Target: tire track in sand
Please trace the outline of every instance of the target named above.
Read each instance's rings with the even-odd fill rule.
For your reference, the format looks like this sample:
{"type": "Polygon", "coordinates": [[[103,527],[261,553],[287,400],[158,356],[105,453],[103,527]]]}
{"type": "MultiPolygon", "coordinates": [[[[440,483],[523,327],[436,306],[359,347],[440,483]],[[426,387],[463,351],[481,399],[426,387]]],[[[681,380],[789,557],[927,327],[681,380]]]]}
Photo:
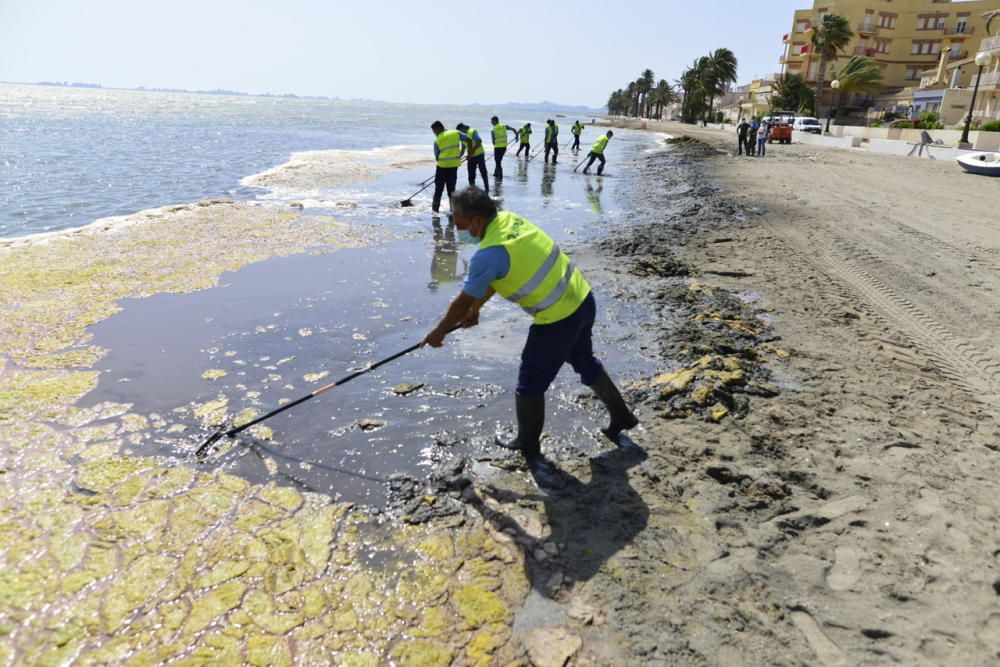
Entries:
{"type": "MultiPolygon", "coordinates": [[[[857,262],[864,261],[865,253],[854,248],[850,242],[837,238],[844,250],[838,251],[834,244],[824,239],[808,238],[792,226],[777,225],[770,221],[764,221],[774,233],[791,241],[804,255],[814,257],[826,273],[844,284],[900,329],[900,333],[909,341],[920,348],[950,382],[969,393],[978,401],[994,406],[1000,405],[1000,366],[970,343],[953,333],[942,323],[920,310],[914,303],[874,276],[857,262]]],[[[876,261],[877,257],[871,256],[867,261],[876,261]]]]}

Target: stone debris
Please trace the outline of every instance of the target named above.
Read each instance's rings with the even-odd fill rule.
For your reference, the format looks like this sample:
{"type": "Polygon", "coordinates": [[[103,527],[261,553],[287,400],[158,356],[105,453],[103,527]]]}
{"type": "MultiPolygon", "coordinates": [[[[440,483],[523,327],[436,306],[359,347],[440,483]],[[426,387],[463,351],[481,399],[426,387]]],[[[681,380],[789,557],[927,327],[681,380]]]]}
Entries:
{"type": "Polygon", "coordinates": [[[420,389],[426,385],[423,383],[404,383],[397,385],[393,388],[393,392],[398,395],[408,395],[420,389]]]}

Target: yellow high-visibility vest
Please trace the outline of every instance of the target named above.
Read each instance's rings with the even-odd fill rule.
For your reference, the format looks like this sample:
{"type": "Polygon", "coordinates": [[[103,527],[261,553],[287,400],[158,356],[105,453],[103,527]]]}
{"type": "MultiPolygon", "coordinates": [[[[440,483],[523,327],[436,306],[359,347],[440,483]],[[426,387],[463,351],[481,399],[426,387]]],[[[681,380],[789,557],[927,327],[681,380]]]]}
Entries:
{"type": "Polygon", "coordinates": [[[603,154],[609,140],[609,136],[608,138],[607,135],[601,135],[598,139],[592,146],[591,151],[596,154],[603,154]]]}
{"type": "Polygon", "coordinates": [[[502,245],[510,255],[510,269],[507,275],[491,282],[491,286],[498,294],[516,304],[532,316],[535,324],[550,324],[565,319],[574,313],[590,293],[590,286],[565,253],[561,252],[554,240],[534,224],[512,212],[504,211],[491,221],[479,249],[502,245]]]}
{"type": "MultiPolygon", "coordinates": [[[[473,151],[470,155],[472,157],[484,155],[485,151],[484,146],[480,142],[480,146],[473,151]]],[[[478,131],[474,128],[470,128],[466,130],[467,136],[474,142],[473,135],[478,131]]]]}
{"type": "Polygon", "coordinates": [[[494,136],[494,148],[506,148],[508,144],[508,139],[506,126],[501,123],[496,125],[492,128],[494,136]]]}
{"type": "Polygon", "coordinates": [[[443,168],[451,168],[458,167],[461,162],[461,141],[460,132],[456,130],[445,130],[437,135],[435,139],[435,143],[438,149],[437,166],[443,168]]]}

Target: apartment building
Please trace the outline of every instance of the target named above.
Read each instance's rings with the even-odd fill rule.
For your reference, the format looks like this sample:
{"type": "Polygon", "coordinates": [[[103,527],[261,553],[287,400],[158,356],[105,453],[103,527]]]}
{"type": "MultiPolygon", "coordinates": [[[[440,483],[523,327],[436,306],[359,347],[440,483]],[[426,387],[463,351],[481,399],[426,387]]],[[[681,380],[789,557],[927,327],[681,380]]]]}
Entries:
{"type": "MultiPolygon", "coordinates": [[[[979,42],[985,37],[986,20],[981,15],[1000,9],[1000,0],[815,0],[813,8],[795,11],[791,31],[784,37],[785,53],[780,59],[783,74],[800,74],[810,83],[817,81],[820,56],[812,52],[810,43],[811,29],[820,23],[826,13],[836,13],[847,19],[854,34],[850,43],[838,57],[837,62],[828,64],[827,80],[831,79],[831,72],[844,64],[852,55],[870,56],[882,68],[887,92],[918,86],[925,71],[937,67],[944,52],[948,61],[958,62],[974,57],[979,42]]],[[[964,81],[956,81],[955,85],[967,85],[972,68],[963,68],[964,81]]]]}

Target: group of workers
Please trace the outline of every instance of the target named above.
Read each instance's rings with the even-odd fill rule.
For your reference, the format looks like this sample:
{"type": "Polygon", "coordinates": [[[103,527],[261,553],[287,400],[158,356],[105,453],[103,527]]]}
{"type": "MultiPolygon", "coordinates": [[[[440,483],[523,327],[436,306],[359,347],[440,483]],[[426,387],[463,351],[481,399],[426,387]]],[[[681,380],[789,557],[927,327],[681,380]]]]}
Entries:
{"type": "MultiPolygon", "coordinates": [[[[489,193],[489,181],[487,175],[485,149],[480,132],[464,123],[459,123],[454,130],[447,130],[441,121],[436,121],[430,126],[435,135],[434,152],[437,167],[435,173],[432,211],[439,213],[442,196],[446,190],[450,200],[457,186],[457,174],[463,155],[467,154],[468,181],[470,186],[476,186],[477,173],[483,180],[482,190],[489,193]]],[[[530,137],[532,133],[531,122],[525,123],[519,130],[500,122],[498,116],[492,116],[491,138],[494,148],[494,181],[501,181],[503,177],[502,161],[507,150],[510,136],[516,137],[520,146],[515,156],[520,157],[522,150],[530,160],[530,137]]],[[[559,127],[551,118],[546,123],[544,142],[544,160],[547,164],[551,153],[552,164],[557,164],[559,127]]],[[[601,161],[596,173],[601,176],[606,162],[604,152],[613,132],[609,131],[594,143],[588,156],[589,160],[582,173],[587,173],[595,161],[601,161]]],[[[574,138],[572,150],[579,150],[580,138],[584,127],[579,121],[575,121],[571,129],[574,138]]]]}
{"type": "MultiPolygon", "coordinates": [[[[521,307],[533,320],[521,355],[515,394],[517,436],[511,441],[496,441],[500,446],[521,452],[539,486],[545,486],[552,472],[540,449],[545,417],[545,392],[567,362],[606,407],[611,419],[602,432],[618,446],[625,446],[620,434],[640,423],[593,351],[592,333],[596,315],[596,301],[582,273],[544,230],[513,212],[498,210],[488,191],[481,136],[463,123],[450,132],[439,121],[434,123],[435,155],[439,159],[433,210],[438,211],[443,187],[448,187],[452,218],[460,234],[477,242],[477,250],[470,260],[461,292],[454,298],[441,320],[425,337],[422,344],[439,348],[453,328],[477,326],[481,309],[496,293],[521,307]],[[470,187],[452,194],[464,143],[468,147],[470,187]],[[483,175],[484,188],[475,187],[476,169],[483,175]]],[[[530,123],[517,130],[503,124],[494,115],[492,134],[496,167],[494,179],[502,179],[501,161],[507,147],[508,132],[515,132],[521,143],[519,150],[530,150],[530,123]]],[[[549,119],[545,136],[546,161],[551,150],[554,164],[558,155],[558,127],[549,119]]],[[[609,131],[592,146],[587,167],[600,158],[599,175],[604,169],[603,153],[613,133],[609,131]]],[[[572,130],[577,148],[583,126],[577,122],[572,130]]]]}

